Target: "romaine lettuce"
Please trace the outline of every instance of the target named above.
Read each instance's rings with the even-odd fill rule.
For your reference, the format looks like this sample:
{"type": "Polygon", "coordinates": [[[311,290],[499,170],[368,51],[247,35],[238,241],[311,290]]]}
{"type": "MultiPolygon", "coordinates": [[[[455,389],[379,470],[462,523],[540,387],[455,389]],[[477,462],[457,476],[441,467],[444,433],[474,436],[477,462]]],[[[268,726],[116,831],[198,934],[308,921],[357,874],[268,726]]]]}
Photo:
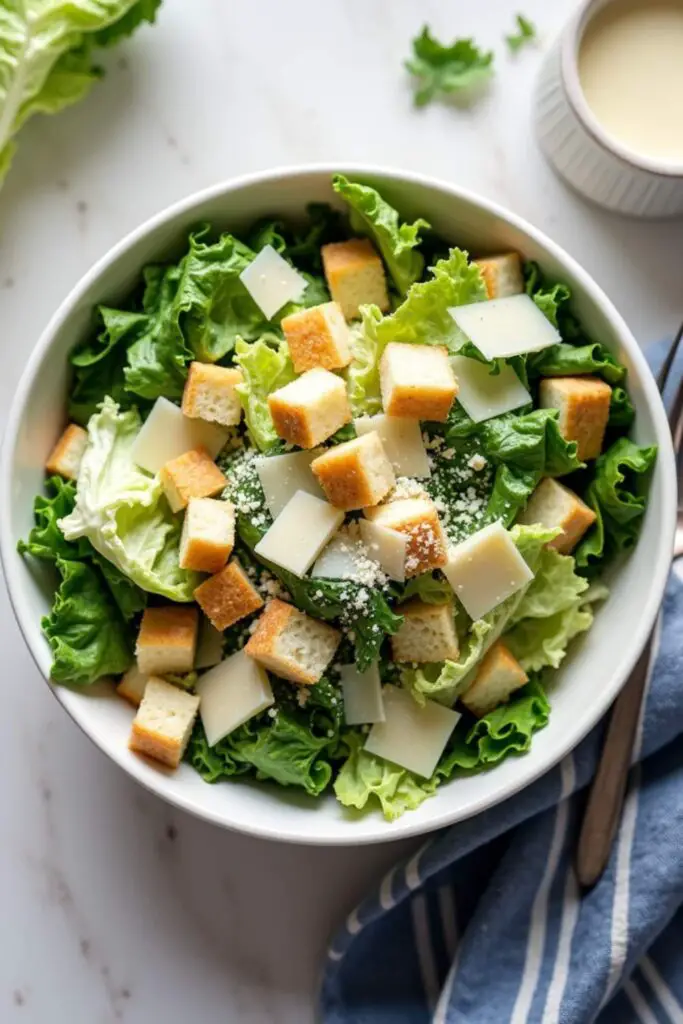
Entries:
{"type": "Polygon", "coordinates": [[[432,36],[428,27],[424,26],[421,35],[412,40],[413,57],[405,62],[405,67],[415,79],[415,104],[422,107],[435,98],[454,95],[462,98],[471,96],[473,91],[489,80],[493,74],[493,51],[487,52],[478,47],[472,39],[457,39],[450,45],[444,45],[432,36]]]}
{"type": "Polygon", "coordinates": [[[273,333],[263,334],[259,340],[250,343],[238,337],[235,348],[235,361],[243,373],[243,382],[236,388],[245,413],[245,419],[253,443],[261,450],[265,450],[280,442],[267,403],[268,395],[292,381],[296,377],[286,342],[273,333]]]}

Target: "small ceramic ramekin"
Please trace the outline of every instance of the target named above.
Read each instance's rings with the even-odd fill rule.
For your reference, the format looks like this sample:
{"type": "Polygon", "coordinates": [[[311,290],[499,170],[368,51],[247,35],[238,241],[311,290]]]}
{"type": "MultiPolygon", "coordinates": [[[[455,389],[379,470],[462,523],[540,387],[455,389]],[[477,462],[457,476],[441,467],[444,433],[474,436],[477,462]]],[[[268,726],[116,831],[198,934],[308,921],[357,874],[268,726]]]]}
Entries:
{"type": "Polygon", "coordinates": [[[586,27],[597,12],[613,0],[584,0],[549,52],[541,69],[534,99],[534,118],[541,148],[553,168],[575,190],[599,205],[630,216],[646,218],[668,218],[683,215],[683,167],[639,155],[608,135],[587,104],[580,83],[578,69],[578,53],[586,27]]]}

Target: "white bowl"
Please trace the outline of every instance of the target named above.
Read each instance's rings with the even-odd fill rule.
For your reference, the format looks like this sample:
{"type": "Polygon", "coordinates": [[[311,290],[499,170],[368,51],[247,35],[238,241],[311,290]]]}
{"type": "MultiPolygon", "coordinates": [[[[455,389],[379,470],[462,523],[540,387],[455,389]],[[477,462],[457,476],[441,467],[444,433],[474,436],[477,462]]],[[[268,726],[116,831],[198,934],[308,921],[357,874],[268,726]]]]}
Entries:
{"type": "Polygon", "coordinates": [[[636,441],[660,445],[642,536],[634,553],[615,575],[611,598],[598,613],[595,625],[567,660],[551,689],[553,710],[548,727],[536,735],[528,755],[510,758],[491,771],[450,782],[419,808],[391,825],[378,814],[350,815],[331,796],[318,802],[277,786],[229,782],[210,786],[185,764],[175,774],[156,769],[127,750],[132,710],[105,688],[83,692],[56,686],[52,691],[77,724],[110,757],[140,783],[178,807],[225,827],[273,839],[316,844],[356,844],[390,840],[434,829],[469,817],[507,798],[545,772],[578,743],[609,706],[630,673],[658,611],[669,567],[675,516],[675,472],[672,448],[664,412],[651,372],[623,320],[590,276],[553,242],[519,218],[463,190],[417,175],[361,166],[313,167],[269,171],[223,184],[186,199],[148,221],[120,243],[90,271],[57,311],[33,352],[12,405],[4,443],[1,486],[0,549],[11,599],[23,635],[41,672],[49,678],[51,653],[40,629],[41,616],[51,607],[52,588],[47,577],[16,554],[16,542],[30,531],[34,495],[42,489],[44,460],[64,423],[68,352],[90,327],[93,306],[99,302],[113,303],[125,297],[146,263],[175,255],[187,229],[203,219],[238,233],[254,219],[269,214],[300,216],[310,201],[334,201],[329,179],[334,169],[376,184],[408,216],[423,215],[447,238],[477,253],[512,248],[539,262],[549,277],[568,282],[573,291],[576,310],[593,336],[604,341],[629,369],[631,395],[637,409],[636,441]]]}

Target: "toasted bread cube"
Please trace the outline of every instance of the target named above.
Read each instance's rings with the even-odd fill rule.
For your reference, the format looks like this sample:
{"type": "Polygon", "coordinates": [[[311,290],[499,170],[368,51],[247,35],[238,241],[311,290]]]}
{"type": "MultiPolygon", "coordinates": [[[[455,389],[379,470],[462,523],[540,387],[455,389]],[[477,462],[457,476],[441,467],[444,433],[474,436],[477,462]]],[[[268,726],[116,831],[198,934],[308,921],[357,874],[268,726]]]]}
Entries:
{"type": "Polygon", "coordinates": [[[168,673],[184,673],[193,670],[195,656],[199,618],[197,609],[191,606],[171,605],[146,608],[143,614],[136,646],[137,667],[143,675],[164,675],[168,673]]]}
{"type": "Polygon", "coordinates": [[[129,745],[130,749],[154,759],[171,768],[176,768],[180,763],[192,731],[199,706],[200,698],[176,687],[162,679],[151,677],[146,684],[143,698],[133,722],[129,745]]]}
{"type": "Polygon", "coordinates": [[[302,310],[283,318],[281,323],[295,371],[301,373],[313,368],[319,367],[331,370],[343,368],[351,361],[351,353],[349,343],[349,331],[340,306],[335,302],[330,302],[302,310]]]}
{"type": "Polygon", "coordinates": [[[197,448],[167,462],[160,471],[160,479],[170,506],[173,512],[177,512],[186,507],[191,498],[211,497],[223,490],[228,482],[204,448],[197,448]]]}
{"type": "Polygon", "coordinates": [[[387,415],[442,422],[446,420],[458,390],[458,386],[448,358],[447,348],[441,346],[390,342],[386,347],[380,361],[380,384],[384,411],[387,415]]]}
{"type": "Polygon", "coordinates": [[[182,412],[187,417],[220,424],[227,427],[240,424],[242,408],[236,386],[244,380],[240,370],[195,361],[190,364],[189,371],[182,398],[182,412]]]}
{"type": "Polygon", "coordinates": [[[140,672],[136,662],[134,663],[122,677],[119,683],[116,687],[116,692],[122,697],[137,708],[141,702],[149,676],[140,672]]]}
{"type": "Polygon", "coordinates": [[[537,524],[550,528],[559,528],[563,531],[547,545],[564,554],[569,554],[596,519],[596,513],[567,487],[552,478],[544,478],[531,496],[524,511],[519,515],[517,521],[526,525],[537,524]]]}
{"type": "Polygon", "coordinates": [[[395,485],[395,475],[377,432],[372,432],[328,449],[311,463],[311,468],[324,491],[329,502],[338,508],[348,511],[378,504],[395,485]]]}
{"type": "Polygon", "coordinates": [[[399,607],[398,612],[405,618],[397,633],[392,636],[391,640],[393,660],[399,662],[438,662],[446,660],[457,660],[459,653],[459,645],[454,623],[454,605],[450,602],[442,604],[429,604],[417,598],[399,607]]]}
{"type": "Polygon", "coordinates": [[[268,405],[278,436],[300,448],[311,449],[324,441],[352,419],[344,381],[329,370],[317,368],[308,371],[295,380],[272,393],[268,398],[268,405]]]}
{"type": "Polygon", "coordinates": [[[441,567],[447,563],[447,542],[434,503],[427,497],[414,497],[389,502],[389,503],[365,509],[365,515],[370,521],[407,536],[405,575],[411,577],[441,567]]]}
{"type": "Polygon", "coordinates": [[[480,269],[489,299],[504,298],[524,292],[524,282],[520,255],[515,252],[507,253],[479,259],[473,261],[480,269]]]}
{"type": "Polygon", "coordinates": [[[45,464],[46,471],[51,474],[57,474],[71,480],[77,480],[81,460],[84,453],[88,438],[87,430],[73,423],[67,426],[51,452],[45,464]]]}
{"type": "Polygon", "coordinates": [[[190,498],[186,511],[181,535],[179,564],[181,568],[200,572],[215,573],[224,567],[234,547],[235,511],[231,502],[212,498],[190,498]]]}
{"type": "Polygon", "coordinates": [[[608,419],[611,399],[611,388],[604,381],[592,376],[545,378],[540,381],[539,395],[541,408],[555,408],[559,410],[559,429],[565,439],[577,442],[579,460],[585,461],[597,458],[601,451],[608,419]]]}
{"type": "Polygon", "coordinates": [[[194,597],[204,613],[218,631],[222,631],[263,606],[264,602],[260,595],[254,587],[237,559],[233,559],[228,565],[205,581],[195,590],[194,597]]]}
{"type": "Polygon", "coordinates": [[[384,312],[388,311],[389,305],[385,273],[381,259],[368,239],[353,239],[345,242],[327,244],[321,248],[321,253],[324,271],[328,286],[333,299],[339,304],[346,319],[351,320],[358,316],[360,305],[375,304],[384,312]]]}
{"type": "Polygon", "coordinates": [[[501,639],[493,644],[482,660],[473,683],[460,698],[463,704],[475,715],[480,718],[508,700],[512,693],[529,682],[527,675],[501,639]]]}
{"type": "Polygon", "coordinates": [[[319,621],[278,599],[272,599],[258,621],[257,627],[244,649],[247,654],[269,670],[283,678],[302,685],[313,685],[319,681],[331,660],[341,640],[340,632],[327,624],[319,621]]]}

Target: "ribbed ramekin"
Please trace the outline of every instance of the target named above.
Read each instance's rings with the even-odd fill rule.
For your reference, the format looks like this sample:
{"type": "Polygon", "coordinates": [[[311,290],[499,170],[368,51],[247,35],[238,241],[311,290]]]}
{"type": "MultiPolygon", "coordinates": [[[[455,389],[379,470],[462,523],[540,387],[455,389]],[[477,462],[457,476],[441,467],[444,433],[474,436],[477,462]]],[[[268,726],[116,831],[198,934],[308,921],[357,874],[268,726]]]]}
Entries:
{"type": "Polygon", "coordinates": [[[541,69],[534,98],[534,118],[541,148],[553,168],[575,190],[599,205],[630,216],[646,218],[667,218],[683,215],[683,164],[678,166],[639,155],[621,144],[606,133],[588,106],[579,81],[578,54],[582,37],[590,20],[609,0],[584,0],[549,52],[541,69]]]}

